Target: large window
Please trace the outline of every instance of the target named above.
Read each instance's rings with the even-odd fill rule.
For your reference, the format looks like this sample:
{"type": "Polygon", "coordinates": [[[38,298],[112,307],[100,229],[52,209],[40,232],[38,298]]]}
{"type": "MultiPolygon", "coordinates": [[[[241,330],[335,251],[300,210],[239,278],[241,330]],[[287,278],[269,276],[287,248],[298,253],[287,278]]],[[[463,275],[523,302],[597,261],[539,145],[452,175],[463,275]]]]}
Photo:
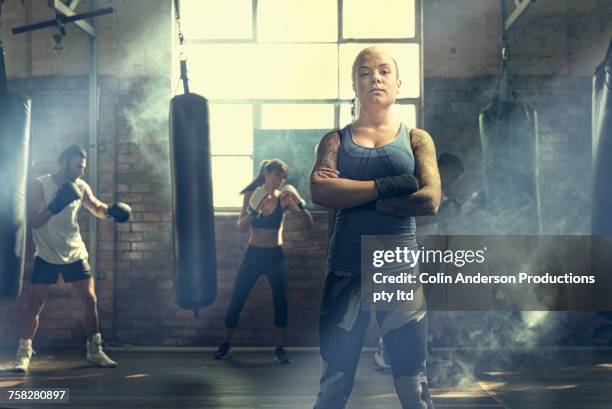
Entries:
{"type": "Polygon", "coordinates": [[[419,126],[421,113],[421,0],[385,0],[379,4],[364,0],[181,0],[182,26],[186,41],[185,52],[188,59],[191,90],[208,98],[210,102],[211,140],[215,208],[230,209],[242,206],[242,198],[238,193],[252,178],[260,160],[272,156],[286,160],[290,167],[289,181],[294,184],[306,195],[304,179],[314,159],[314,146],[325,131],[346,125],[351,119],[351,103],[354,96],[351,83],[351,67],[356,54],[367,45],[378,45],[388,50],[397,60],[403,85],[395,109],[400,118],[411,126],[419,126]]]}

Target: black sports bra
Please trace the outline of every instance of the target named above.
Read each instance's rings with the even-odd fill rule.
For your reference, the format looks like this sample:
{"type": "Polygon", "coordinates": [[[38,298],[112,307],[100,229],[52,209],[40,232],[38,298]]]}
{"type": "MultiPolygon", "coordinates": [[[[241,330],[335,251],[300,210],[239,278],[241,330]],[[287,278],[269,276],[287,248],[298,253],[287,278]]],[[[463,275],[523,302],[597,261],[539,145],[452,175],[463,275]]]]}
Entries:
{"type": "Polygon", "coordinates": [[[255,228],[275,230],[279,229],[281,224],[283,215],[283,211],[279,199],[277,199],[276,207],[273,212],[269,215],[261,214],[258,218],[251,220],[251,226],[255,228]]]}

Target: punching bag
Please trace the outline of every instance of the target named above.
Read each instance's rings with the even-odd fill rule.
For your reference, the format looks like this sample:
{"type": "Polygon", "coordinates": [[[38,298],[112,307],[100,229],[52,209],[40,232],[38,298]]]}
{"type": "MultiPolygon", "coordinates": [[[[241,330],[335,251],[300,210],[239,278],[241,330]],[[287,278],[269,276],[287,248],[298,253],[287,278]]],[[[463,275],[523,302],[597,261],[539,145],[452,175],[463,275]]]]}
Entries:
{"type": "Polygon", "coordinates": [[[598,287],[595,297],[601,310],[597,312],[608,320],[612,320],[612,302],[609,291],[612,287],[612,267],[609,263],[609,254],[612,254],[612,184],[610,180],[612,173],[612,99],[611,91],[612,85],[612,39],[604,59],[596,68],[593,79],[592,110],[592,142],[593,164],[592,219],[591,258],[592,270],[597,276],[598,287]]]}
{"type": "Polygon", "coordinates": [[[26,238],[26,191],[30,135],[30,99],[7,93],[6,78],[4,66],[4,54],[0,44],[0,178],[1,182],[0,187],[0,304],[10,303],[19,296],[22,286],[26,238]]]}
{"type": "Polygon", "coordinates": [[[612,184],[610,180],[612,176],[612,97],[611,93],[612,81],[612,39],[603,62],[596,68],[593,80],[592,111],[592,141],[594,173],[592,204],[592,231],[594,235],[612,235],[612,184]]]}
{"type": "Polygon", "coordinates": [[[174,257],[174,268],[173,277],[175,302],[183,308],[194,310],[211,304],[216,299],[216,257],[213,198],[209,130],[209,114],[207,100],[198,94],[189,93],[187,88],[186,94],[175,96],[170,102],[170,133],[172,180],[173,184],[172,195],[174,216],[173,233],[174,257]]]}
{"type": "Polygon", "coordinates": [[[480,136],[483,156],[486,207],[496,216],[489,226],[490,233],[503,234],[541,234],[540,199],[538,184],[538,132],[537,113],[533,107],[517,99],[513,92],[509,76],[508,68],[505,63],[502,67],[499,87],[493,101],[480,112],[479,119],[480,136]]]}

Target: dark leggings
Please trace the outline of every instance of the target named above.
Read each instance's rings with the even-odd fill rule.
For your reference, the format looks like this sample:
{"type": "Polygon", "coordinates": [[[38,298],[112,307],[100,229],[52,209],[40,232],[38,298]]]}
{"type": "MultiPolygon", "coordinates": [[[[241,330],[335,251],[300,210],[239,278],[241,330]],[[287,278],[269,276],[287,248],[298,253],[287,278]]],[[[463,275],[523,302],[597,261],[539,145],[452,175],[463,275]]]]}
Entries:
{"type": "Polygon", "coordinates": [[[281,246],[268,248],[249,245],[247,249],[240,267],[235,281],[231,301],[225,319],[225,326],[228,328],[234,328],[238,325],[239,317],[248,296],[254,286],[261,275],[266,275],[269,281],[272,290],[275,315],[274,322],[274,326],[283,328],[287,326],[288,316],[287,287],[288,287],[287,274],[284,268],[284,254],[281,246]]]}
{"type": "MultiPolygon", "coordinates": [[[[320,382],[320,389],[314,409],[344,409],[347,403],[352,389],[359,358],[370,320],[370,310],[361,310],[359,302],[361,291],[361,277],[357,275],[353,276],[339,275],[332,271],[327,275],[322,299],[320,317],[320,351],[323,364],[323,371],[320,382]],[[357,305],[357,313],[350,313],[351,305],[357,305]]],[[[377,311],[376,317],[382,332],[386,351],[388,352],[395,386],[403,409],[433,409],[430,399],[427,386],[426,367],[426,343],[427,329],[426,318],[411,319],[409,311],[404,317],[396,311],[377,311]]]]}

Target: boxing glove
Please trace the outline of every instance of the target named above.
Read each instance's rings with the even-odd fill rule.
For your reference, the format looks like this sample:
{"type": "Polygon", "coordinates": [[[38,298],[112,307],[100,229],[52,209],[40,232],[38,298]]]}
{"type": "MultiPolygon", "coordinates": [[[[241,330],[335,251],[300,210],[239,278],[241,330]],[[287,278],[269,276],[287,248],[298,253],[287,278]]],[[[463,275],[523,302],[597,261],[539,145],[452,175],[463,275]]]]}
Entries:
{"type": "Polygon", "coordinates": [[[281,200],[292,199],[297,205],[300,209],[304,210],[306,204],[299,194],[299,193],[293,185],[287,184],[281,188],[280,198],[281,200]]]}
{"type": "Polygon", "coordinates": [[[82,193],[78,186],[72,182],[66,182],[59,188],[54,199],[48,204],[48,208],[55,216],[59,213],[68,205],[74,201],[81,199],[82,193]]]}
{"type": "Polygon", "coordinates": [[[378,198],[382,199],[383,198],[407,196],[419,190],[418,180],[417,180],[412,173],[405,173],[397,176],[389,176],[375,179],[375,182],[378,189],[378,198]]]}
{"type": "Polygon", "coordinates": [[[460,206],[461,212],[466,214],[485,206],[485,196],[483,191],[477,191],[479,192],[474,192],[470,195],[469,199],[460,206]]]}
{"type": "Polygon", "coordinates": [[[264,202],[270,195],[262,186],[258,186],[252,193],[249,199],[249,203],[248,205],[247,212],[251,217],[256,218],[260,217],[262,212],[262,207],[264,202]]]}
{"type": "Polygon", "coordinates": [[[117,202],[108,207],[106,213],[108,217],[118,223],[124,223],[128,221],[130,217],[131,213],[131,207],[123,202],[117,202]]]}

